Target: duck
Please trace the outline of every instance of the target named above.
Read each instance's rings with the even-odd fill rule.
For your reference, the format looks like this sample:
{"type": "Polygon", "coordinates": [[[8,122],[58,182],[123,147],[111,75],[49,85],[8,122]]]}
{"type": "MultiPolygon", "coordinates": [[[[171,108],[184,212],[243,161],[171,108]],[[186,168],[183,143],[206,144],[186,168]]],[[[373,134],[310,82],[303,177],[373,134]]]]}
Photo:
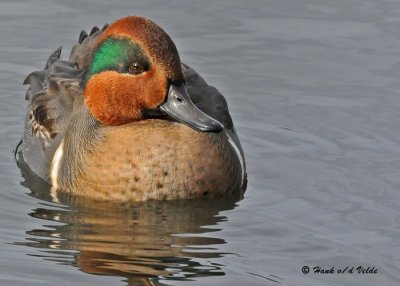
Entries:
{"type": "Polygon", "coordinates": [[[94,27],[89,33],[82,31],[67,60],[61,60],[61,46],[51,54],[43,70],[34,71],[27,76],[23,84],[29,85],[25,98],[28,102],[23,136],[18,148],[19,160],[25,163],[31,171],[50,186],[52,191],[101,200],[132,201],[166,200],[222,197],[245,192],[247,177],[244,154],[224,97],[216,88],[210,85],[192,68],[181,62],[177,48],[168,34],[159,26],[149,19],[139,16],[126,16],[100,28],[94,27]]]}

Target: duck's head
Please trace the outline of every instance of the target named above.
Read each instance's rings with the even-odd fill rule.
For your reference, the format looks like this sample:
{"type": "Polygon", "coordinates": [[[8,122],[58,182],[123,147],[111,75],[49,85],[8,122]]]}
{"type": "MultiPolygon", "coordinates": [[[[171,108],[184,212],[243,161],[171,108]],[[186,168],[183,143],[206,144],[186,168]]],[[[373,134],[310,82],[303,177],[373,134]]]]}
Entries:
{"type": "Polygon", "coordinates": [[[83,83],[85,103],[93,116],[100,122],[106,125],[119,125],[153,116],[167,115],[197,130],[217,132],[223,130],[223,125],[200,110],[193,104],[186,90],[184,77],[178,52],[172,40],[159,26],[147,19],[135,16],[129,16],[116,21],[110,25],[100,36],[93,51],[92,59],[83,83]]]}

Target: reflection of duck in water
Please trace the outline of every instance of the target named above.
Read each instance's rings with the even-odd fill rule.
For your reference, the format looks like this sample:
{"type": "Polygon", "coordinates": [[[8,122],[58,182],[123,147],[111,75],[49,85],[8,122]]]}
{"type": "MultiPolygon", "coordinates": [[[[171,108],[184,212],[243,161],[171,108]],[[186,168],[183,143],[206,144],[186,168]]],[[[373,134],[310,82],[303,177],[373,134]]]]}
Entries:
{"type": "MultiPolygon", "coordinates": [[[[184,280],[193,277],[224,275],[223,266],[213,263],[212,259],[223,255],[218,249],[218,245],[226,243],[222,238],[213,237],[212,232],[220,230],[215,225],[227,218],[218,214],[220,211],[233,209],[236,201],[230,201],[222,198],[210,200],[203,199],[186,201],[159,201],[139,202],[127,204],[96,201],[80,198],[79,200],[64,195],[58,197],[59,201],[71,207],[65,208],[45,207],[41,205],[28,215],[45,220],[43,228],[28,231],[27,241],[22,244],[44,250],[45,259],[74,265],[86,273],[126,277],[129,285],[152,285],[161,285],[159,281],[174,279],[184,280]]],[[[23,184],[31,189],[31,196],[50,201],[51,195],[46,184],[27,169],[21,166],[25,180],[23,184]]]]}
{"type": "Polygon", "coordinates": [[[103,199],[140,201],[152,199],[168,199],[222,196],[234,192],[243,192],[246,184],[246,174],[243,153],[224,98],[216,89],[210,86],[192,69],[181,63],[176,47],[168,35],[159,27],[149,20],[139,17],[129,16],[121,19],[100,31],[97,27],[88,35],[83,32],[68,61],[60,61],[60,49],[51,55],[44,70],[31,73],[24,82],[31,85],[26,97],[30,102],[27,113],[22,148],[23,159],[36,174],[56,188],[79,195],[103,199]]]}

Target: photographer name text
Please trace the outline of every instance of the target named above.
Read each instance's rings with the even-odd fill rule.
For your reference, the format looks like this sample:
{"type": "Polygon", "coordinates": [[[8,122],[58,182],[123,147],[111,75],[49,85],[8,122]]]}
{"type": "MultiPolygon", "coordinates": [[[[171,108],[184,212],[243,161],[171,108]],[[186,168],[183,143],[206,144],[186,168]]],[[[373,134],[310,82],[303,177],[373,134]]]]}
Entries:
{"type": "Polygon", "coordinates": [[[376,274],[378,273],[378,269],[373,266],[356,266],[334,267],[336,266],[329,267],[313,266],[315,267],[303,266],[302,269],[303,274],[313,273],[316,274],[376,274]]]}

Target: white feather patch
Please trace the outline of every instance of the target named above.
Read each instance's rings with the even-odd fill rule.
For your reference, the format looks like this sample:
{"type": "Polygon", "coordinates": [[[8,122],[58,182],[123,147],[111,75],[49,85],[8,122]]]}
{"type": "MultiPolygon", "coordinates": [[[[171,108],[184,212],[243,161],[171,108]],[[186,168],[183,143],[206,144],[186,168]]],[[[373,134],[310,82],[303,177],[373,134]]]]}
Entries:
{"type": "Polygon", "coordinates": [[[63,139],[60,144],[55,153],[54,154],[51,165],[50,173],[51,183],[54,188],[58,188],[58,179],[61,163],[64,153],[64,139],[63,139]]]}
{"type": "Polygon", "coordinates": [[[228,141],[231,145],[235,151],[240,162],[241,168],[241,185],[239,186],[243,187],[244,180],[245,176],[244,164],[244,160],[243,159],[240,151],[238,147],[234,141],[228,133],[226,133],[227,137],[228,137],[228,141]]]}

